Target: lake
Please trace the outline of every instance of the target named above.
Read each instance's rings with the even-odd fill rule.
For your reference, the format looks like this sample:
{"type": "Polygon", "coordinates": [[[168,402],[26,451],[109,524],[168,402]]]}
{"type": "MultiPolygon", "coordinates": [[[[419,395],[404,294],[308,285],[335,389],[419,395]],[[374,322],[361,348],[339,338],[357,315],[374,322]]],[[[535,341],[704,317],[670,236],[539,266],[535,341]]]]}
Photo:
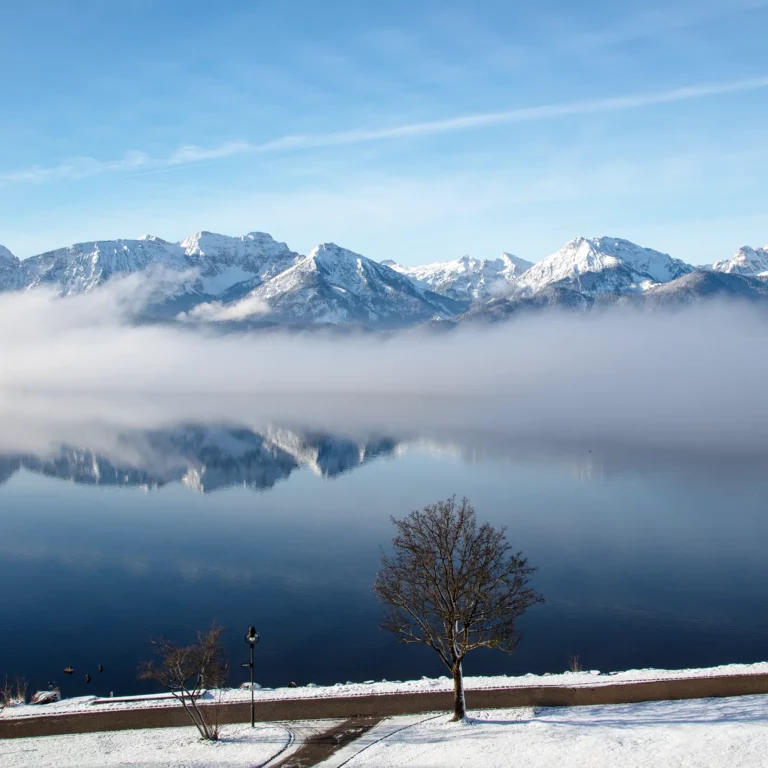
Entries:
{"type": "Polygon", "coordinates": [[[0,469],[0,675],[24,675],[36,688],[55,680],[65,695],[135,693],[155,689],[135,677],[140,660],[151,657],[150,637],[164,636],[183,643],[215,621],[224,627],[236,685],[247,679],[245,631],[253,623],[262,635],[256,653],[256,678],[263,686],[410,678],[447,674],[429,649],[401,646],[379,628],[380,609],[370,590],[380,557],[394,534],[390,518],[454,494],[470,498],[482,520],[507,527],[509,540],[539,569],[532,583],[547,599],[522,618],[523,639],[513,656],[481,651],[467,657],[466,674],[562,672],[573,652],[586,668],[606,671],[649,666],[673,668],[765,660],[768,643],[768,521],[764,456],[723,456],[583,443],[541,444],[505,436],[449,435],[403,438],[380,430],[363,438],[283,428],[259,432],[239,424],[186,424],[152,430],[127,430],[105,441],[84,430],[82,443],[50,446],[45,451],[11,450],[5,440],[0,469]]]}

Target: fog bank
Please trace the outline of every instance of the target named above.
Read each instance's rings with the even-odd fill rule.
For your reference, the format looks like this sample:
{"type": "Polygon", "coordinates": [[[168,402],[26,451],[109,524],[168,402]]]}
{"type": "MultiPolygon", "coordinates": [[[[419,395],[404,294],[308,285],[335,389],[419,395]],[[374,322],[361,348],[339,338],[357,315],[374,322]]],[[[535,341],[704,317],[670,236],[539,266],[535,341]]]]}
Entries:
{"type": "Polygon", "coordinates": [[[188,327],[135,325],[132,321],[152,293],[141,281],[130,277],[89,294],[61,299],[45,291],[0,295],[0,416],[6,441],[29,439],[35,429],[77,431],[77,424],[113,423],[126,428],[149,428],[192,420],[218,420],[255,425],[277,422],[344,431],[373,430],[419,435],[458,431],[512,435],[528,439],[633,443],[715,452],[762,453],[768,434],[768,406],[765,395],[768,367],[768,325],[762,313],[747,306],[709,303],[674,312],[641,313],[622,309],[589,314],[551,312],[525,316],[505,325],[461,328],[445,335],[413,330],[394,335],[266,332],[221,335],[188,327]]]}

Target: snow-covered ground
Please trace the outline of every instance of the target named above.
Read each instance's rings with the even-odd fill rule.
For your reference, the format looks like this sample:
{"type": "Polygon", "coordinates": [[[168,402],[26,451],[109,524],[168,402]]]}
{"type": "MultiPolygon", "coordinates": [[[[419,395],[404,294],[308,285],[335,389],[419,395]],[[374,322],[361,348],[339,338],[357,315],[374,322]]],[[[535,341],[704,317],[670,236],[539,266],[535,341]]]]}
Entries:
{"type": "Polygon", "coordinates": [[[755,768],[768,765],[768,695],[731,698],[586,707],[494,710],[474,713],[468,724],[450,723],[448,715],[394,718],[385,721],[320,765],[324,768],[380,768],[398,766],[425,768],[500,768],[504,766],[590,768],[642,768],[678,766],[688,768],[755,768]]]}
{"type": "MultiPolygon", "coordinates": [[[[471,712],[470,723],[451,723],[447,714],[396,717],[384,721],[321,764],[325,768],[380,768],[396,766],[427,768],[499,768],[505,766],[591,768],[646,768],[653,766],[696,768],[756,768],[768,764],[768,695],[730,698],[566,708],[527,708],[471,712]]],[[[248,725],[225,725],[222,741],[214,744],[201,742],[193,728],[173,728],[0,740],[0,764],[5,768],[91,768],[111,766],[194,768],[205,766],[268,766],[297,748],[305,735],[333,726],[333,722],[259,725],[253,732],[248,725]]]]}
{"type": "MultiPolygon", "coordinates": [[[[707,668],[674,670],[644,669],[605,673],[596,670],[572,673],[514,676],[465,677],[466,690],[481,690],[545,686],[592,687],[620,683],[755,674],[768,674],[768,661],[752,664],[733,664],[707,668]]],[[[407,681],[374,681],[338,683],[332,686],[319,686],[311,684],[295,688],[261,689],[255,692],[256,702],[292,699],[313,699],[333,697],[363,696],[418,692],[453,691],[453,682],[446,676],[407,681]]],[[[30,717],[48,714],[73,714],[86,711],[113,711],[127,709],[181,706],[170,694],[149,696],[127,696],[112,700],[90,696],[74,698],[43,706],[27,705],[0,710],[0,718],[30,717]]],[[[225,703],[250,700],[250,692],[246,689],[233,689],[220,692],[220,700],[225,703]]],[[[207,691],[205,699],[212,701],[215,695],[207,691]]]]}
{"type": "Polygon", "coordinates": [[[259,724],[254,730],[248,725],[224,725],[219,742],[202,742],[195,727],[148,729],[0,740],[0,764],[5,768],[104,768],[110,766],[141,768],[155,766],[173,766],[177,768],[242,768],[247,765],[267,768],[270,763],[288,756],[300,745],[305,737],[331,727],[332,721],[325,721],[318,728],[311,723],[271,724],[259,724]]]}
{"type": "Polygon", "coordinates": [[[0,762],[7,768],[22,766],[110,766],[114,765],[149,766],[173,765],[196,766],[240,766],[266,761],[287,745],[289,736],[287,730],[276,725],[260,726],[252,735],[250,726],[237,725],[227,730],[222,740],[216,743],[203,743],[194,728],[148,729],[6,740],[0,743],[0,762]]]}

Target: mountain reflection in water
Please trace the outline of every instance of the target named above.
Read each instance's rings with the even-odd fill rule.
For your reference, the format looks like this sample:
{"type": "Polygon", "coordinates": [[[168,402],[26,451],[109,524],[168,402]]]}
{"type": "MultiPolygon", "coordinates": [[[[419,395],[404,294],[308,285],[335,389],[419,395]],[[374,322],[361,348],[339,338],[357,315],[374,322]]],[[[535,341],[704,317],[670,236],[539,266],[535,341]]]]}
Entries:
{"type": "Polygon", "coordinates": [[[395,457],[410,452],[460,458],[469,463],[497,459],[513,462],[524,461],[553,460],[586,482],[596,482],[611,474],[664,474],[701,483],[714,474],[719,478],[737,481],[762,478],[768,453],[718,453],[711,451],[671,450],[662,446],[639,446],[617,442],[599,442],[582,440],[543,441],[524,436],[463,431],[421,435],[388,434],[380,430],[358,430],[353,433],[270,425],[258,429],[229,422],[200,422],[150,429],[123,429],[111,424],[94,431],[92,424],[83,429],[82,443],[70,435],[79,431],[69,426],[67,440],[61,440],[56,432],[46,436],[43,449],[14,451],[7,441],[0,448],[0,484],[21,470],[86,485],[137,487],[148,490],[178,482],[193,491],[207,493],[236,486],[259,490],[269,489],[304,467],[320,478],[332,478],[383,457],[395,457]]]}
{"type": "Polygon", "coordinates": [[[383,455],[391,454],[398,444],[393,439],[384,437],[357,442],[348,438],[315,432],[300,432],[271,427],[262,433],[241,427],[195,424],[161,430],[120,432],[115,435],[113,449],[97,452],[86,446],[59,445],[47,455],[13,455],[0,458],[0,483],[20,469],[88,485],[134,486],[150,489],[178,482],[195,491],[209,492],[232,486],[243,486],[256,490],[269,489],[299,468],[307,467],[320,477],[333,477],[383,455]]]}

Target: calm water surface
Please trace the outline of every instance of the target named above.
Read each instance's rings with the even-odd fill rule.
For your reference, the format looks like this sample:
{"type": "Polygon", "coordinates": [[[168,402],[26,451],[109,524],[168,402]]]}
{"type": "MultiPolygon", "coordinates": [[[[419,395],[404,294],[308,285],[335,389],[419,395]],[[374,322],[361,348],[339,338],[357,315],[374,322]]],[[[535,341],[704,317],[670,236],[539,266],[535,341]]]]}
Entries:
{"type": "MultiPolygon", "coordinates": [[[[466,663],[467,674],[562,672],[569,652],[579,654],[586,668],[605,671],[644,666],[679,667],[762,660],[768,647],[768,523],[763,463],[741,460],[730,463],[696,457],[634,457],[606,449],[576,447],[564,452],[509,450],[479,452],[417,444],[398,449],[395,440],[357,467],[354,459],[325,456],[325,478],[302,466],[268,479],[263,490],[223,483],[213,492],[201,494],[176,481],[148,491],[134,485],[106,485],[103,467],[98,483],[84,484],[93,456],[81,456],[82,470],[9,457],[0,490],[0,674],[25,675],[37,687],[56,680],[66,695],[135,693],[152,688],[136,680],[137,663],[151,655],[150,637],[162,635],[183,642],[215,620],[225,627],[235,685],[245,678],[237,664],[248,657],[242,634],[252,622],[263,635],[257,650],[257,678],[264,686],[407,678],[446,673],[429,650],[401,646],[378,628],[380,609],[370,591],[381,553],[393,536],[389,518],[452,494],[467,495],[485,520],[508,527],[509,539],[539,568],[534,584],[547,600],[522,620],[523,639],[515,655],[476,653],[466,663]],[[70,679],[61,672],[69,664],[77,671],[70,679]],[[85,672],[95,678],[86,688],[85,672]]],[[[238,478],[236,460],[225,469],[238,478]]]]}

